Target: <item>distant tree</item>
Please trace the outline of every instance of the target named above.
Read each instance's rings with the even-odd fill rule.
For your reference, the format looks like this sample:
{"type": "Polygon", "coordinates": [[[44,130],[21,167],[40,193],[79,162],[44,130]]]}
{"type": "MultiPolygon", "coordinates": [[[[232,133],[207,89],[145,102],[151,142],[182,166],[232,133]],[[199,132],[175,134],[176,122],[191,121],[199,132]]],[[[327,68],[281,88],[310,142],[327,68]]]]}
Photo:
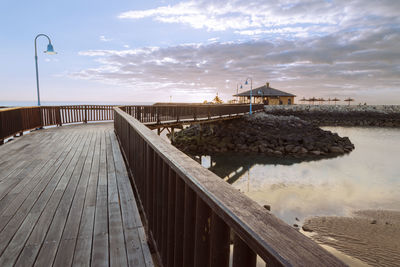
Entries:
{"type": "Polygon", "coordinates": [[[208,104],[208,102],[209,101],[205,100],[204,99],[203,104],[208,104]]]}
{"type": "Polygon", "coordinates": [[[343,101],[349,102],[348,103],[349,106],[351,102],[355,100],[351,98],[348,98],[343,101]]]}

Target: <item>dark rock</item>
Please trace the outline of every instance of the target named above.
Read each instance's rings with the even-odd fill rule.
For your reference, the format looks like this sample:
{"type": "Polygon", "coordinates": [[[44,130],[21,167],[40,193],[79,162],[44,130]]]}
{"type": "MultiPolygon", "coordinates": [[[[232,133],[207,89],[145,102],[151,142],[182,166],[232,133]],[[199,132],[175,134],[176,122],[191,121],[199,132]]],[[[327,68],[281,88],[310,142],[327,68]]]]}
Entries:
{"type": "Polygon", "coordinates": [[[301,148],[299,151],[299,153],[304,154],[308,152],[308,150],[306,148],[302,147],[301,148]]]}
{"type": "Polygon", "coordinates": [[[308,232],[313,232],[313,228],[312,230],[309,226],[306,225],[303,225],[302,228],[303,231],[308,232]]]}
{"type": "Polygon", "coordinates": [[[371,224],[377,224],[377,219],[376,221],[375,219],[371,221],[371,224]]]}
{"type": "Polygon", "coordinates": [[[342,154],[344,153],[344,149],[340,147],[336,146],[331,146],[330,148],[329,146],[329,151],[332,153],[337,153],[342,154]]]}
{"type": "Polygon", "coordinates": [[[174,146],[181,150],[191,154],[210,153],[223,153],[229,151],[258,153],[276,156],[306,157],[310,155],[321,157],[342,154],[353,150],[354,146],[347,137],[342,138],[336,134],[321,129],[310,123],[293,116],[286,117],[282,116],[274,116],[262,113],[258,113],[251,116],[246,116],[242,119],[229,120],[211,124],[197,125],[193,125],[175,134],[174,146]],[[198,138],[201,132],[202,138],[198,138]]]}
{"type": "Polygon", "coordinates": [[[269,211],[271,211],[271,206],[269,205],[264,205],[263,207],[269,211]]]}

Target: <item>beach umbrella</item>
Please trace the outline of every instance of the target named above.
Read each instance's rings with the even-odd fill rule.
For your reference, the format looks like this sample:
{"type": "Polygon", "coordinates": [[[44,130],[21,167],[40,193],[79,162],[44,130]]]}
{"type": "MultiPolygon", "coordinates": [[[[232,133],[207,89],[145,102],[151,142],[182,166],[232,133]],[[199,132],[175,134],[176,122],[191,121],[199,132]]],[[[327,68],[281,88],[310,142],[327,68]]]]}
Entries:
{"type": "Polygon", "coordinates": [[[319,98],[318,100],[320,103],[321,104],[326,101],[324,98],[319,98]]]}
{"type": "Polygon", "coordinates": [[[306,103],[307,99],[303,97],[303,98],[299,100],[304,103],[305,101],[306,103]]]}
{"type": "Polygon", "coordinates": [[[351,98],[348,98],[343,101],[349,102],[348,103],[349,106],[351,102],[355,100],[351,98]]]}
{"type": "Polygon", "coordinates": [[[318,100],[318,99],[314,97],[311,98],[307,100],[313,104],[316,103],[314,102],[318,100]]]}
{"type": "Polygon", "coordinates": [[[336,102],[341,100],[339,99],[335,97],[336,98],[331,99],[331,102],[332,100],[335,104],[336,106],[336,102]]]}

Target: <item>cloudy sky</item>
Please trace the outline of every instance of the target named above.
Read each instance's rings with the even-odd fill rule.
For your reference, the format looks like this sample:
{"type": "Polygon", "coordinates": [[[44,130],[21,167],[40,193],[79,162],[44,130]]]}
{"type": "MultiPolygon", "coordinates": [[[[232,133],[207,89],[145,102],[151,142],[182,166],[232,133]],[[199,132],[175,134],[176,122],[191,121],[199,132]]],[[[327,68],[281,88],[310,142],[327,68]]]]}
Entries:
{"type": "MultiPolygon", "coordinates": [[[[166,1],[87,1],[69,0],[61,4],[53,1],[30,1],[24,5],[11,1],[2,4],[0,12],[0,34],[1,54],[0,78],[2,82],[0,101],[36,101],[33,39],[37,33],[46,33],[51,37],[58,54],[51,57],[40,52],[39,60],[41,95],[43,101],[132,102],[179,101],[197,102],[212,99],[217,92],[224,100],[229,100],[236,91],[237,84],[244,83],[247,77],[252,77],[254,88],[269,82],[272,87],[293,93],[300,97],[354,97],[357,103],[386,104],[400,104],[400,0],[300,0],[166,1]]],[[[48,42],[43,38],[38,41],[39,51],[44,51],[48,42]]]]}

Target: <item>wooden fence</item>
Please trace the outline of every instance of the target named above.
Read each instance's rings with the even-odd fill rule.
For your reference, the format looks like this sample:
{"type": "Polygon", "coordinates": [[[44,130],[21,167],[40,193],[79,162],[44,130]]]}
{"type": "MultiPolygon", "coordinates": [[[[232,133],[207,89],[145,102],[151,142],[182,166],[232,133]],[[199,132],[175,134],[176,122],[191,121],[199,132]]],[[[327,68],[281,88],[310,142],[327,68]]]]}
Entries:
{"type": "MultiPolygon", "coordinates": [[[[74,123],[94,121],[108,121],[114,119],[113,106],[109,105],[74,105],[70,106],[49,106],[12,108],[0,109],[0,145],[7,138],[17,134],[21,134],[25,131],[46,126],[74,123]]],[[[173,120],[178,121],[186,119],[208,118],[234,114],[245,113],[249,111],[249,105],[190,105],[180,106],[128,106],[120,107],[140,121],[146,123],[150,122],[159,123],[163,121],[173,120]]],[[[261,110],[263,105],[253,105],[253,111],[261,110]]]]}
{"type": "Polygon", "coordinates": [[[0,109],[0,144],[2,144],[6,138],[10,137],[17,134],[21,134],[25,131],[46,126],[93,121],[102,121],[113,120],[113,106],[109,105],[79,105],[75,106],[52,106],[30,107],[24,107],[0,109]]]}
{"type": "Polygon", "coordinates": [[[38,107],[28,107],[24,108],[10,108],[0,109],[0,144],[2,144],[4,139],[11,136],[18,134],[22,135],[24,131],[36,128],[42,126],[40,108],[38,107]]]}
{"type": "MultiPolygon", "coordinates": [[[[210,119],[214,117],[219,117],[229,115],[241,114],[249,112],[249,105],[236,105],[228,104],[226,105],[167,105],[163,106],[159,105],[155,106],[127,106],[121,107],[121,109],[143,123],[147,123],[152,122],[157,123],[169,121],[179,121],[191,119],[210,119]]],[[[263,104],[256,104],[252,106],[252,110],[255,111],[263,110],[263,104]]]]}
{"type": "Polygon", "coordinates": [[[144,212],[149,234],[153,241],[163,266],[190,266],[205,267],[209,266],[228,267],[232,255],[232,267],[242,266],[256,267],[257,255],[269,266],[344,266],[344,264],[307,237],[269,213],[268,211],[235,189],[230,185],[166,142],[133,117],[119,108],[114,108],[114,127],[135,186],[139,196],[139,200],[144,212]],[[233,233],[233,250],[231,250],[232,234],[233,233]]]}

